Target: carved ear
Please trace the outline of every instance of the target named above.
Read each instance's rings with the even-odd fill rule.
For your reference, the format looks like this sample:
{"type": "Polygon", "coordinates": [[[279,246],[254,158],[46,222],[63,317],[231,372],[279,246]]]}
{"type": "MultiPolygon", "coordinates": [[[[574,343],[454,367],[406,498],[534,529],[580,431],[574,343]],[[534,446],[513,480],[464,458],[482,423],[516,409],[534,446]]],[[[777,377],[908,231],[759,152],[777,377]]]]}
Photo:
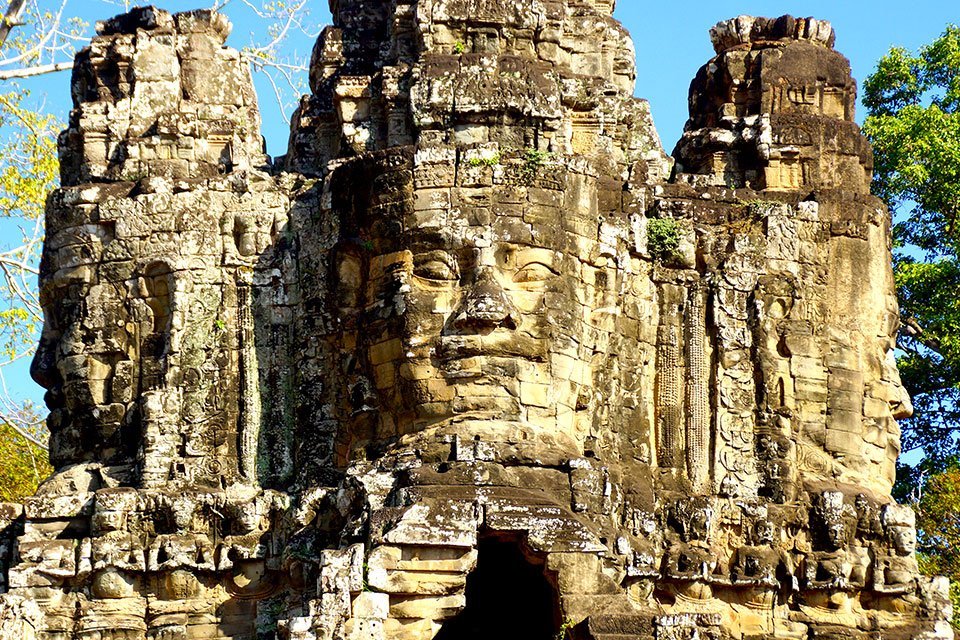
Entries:
{"type": "Polygon", "coordinates": [[[331,269],[333,273],[332,287],[334,292],[334,304],[341,313],[353,313],[363,306],[366,277],[365,272],[366,260],[359,242],[344,242],[338,245],[331,255],[331,269]]]}

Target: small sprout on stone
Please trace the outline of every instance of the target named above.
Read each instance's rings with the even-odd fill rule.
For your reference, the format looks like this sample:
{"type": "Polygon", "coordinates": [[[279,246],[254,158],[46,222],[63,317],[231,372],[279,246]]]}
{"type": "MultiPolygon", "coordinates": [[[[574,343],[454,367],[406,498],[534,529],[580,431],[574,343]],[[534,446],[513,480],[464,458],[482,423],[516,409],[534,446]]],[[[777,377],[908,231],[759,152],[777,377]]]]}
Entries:
{"type": "Polygon", "coordinates": [[[214,324],[216,329],[220,332],[222,332],[226,330],[226,322],[222,319],[219,318],[215,320],[214,324]]]}
{"type": "Polygon", "coordinates": [[[468,161],[468,165],[472,167],[493,167],[499,165],[501,160],[501,157],[499,153],[488,156],[482,156],[470,158],[468,161]]]}
{"type": "Polygon", "coordinates": [[[531,148],[526,148],[524,151],[524,158],[527,164],[538,166],[543,164],[553,156],[550,152],[531,148]]]}
{"type": "Polygon", "coordinates": [[[650,219],[647,229],[647,250],[654,259],[662,261],[676,259],[679,255],[679,251],[681,231],[680,226],[676,220],[671,218],[650,219]]]}
{"type": "Polygon", "coordinates": [[[460,55],[466,52],[466,46],[463,42],[459,41],[454,44],[453,53],[460,55]]]}
{"type": "Polygon", "coordinates": [[[524,163],[521,169],[521,183],[529,185],[537,176],[540,169],[552,156],[551,152],[530,148],[523,149],[523,157],[524,163]]]}
{"type": "Polygon", "coordinates": [[[566,618],[561,625],[558,631],[554,636],[554,640],[568,640],[570,632],[576,624],[572,618],[566,618]]]}

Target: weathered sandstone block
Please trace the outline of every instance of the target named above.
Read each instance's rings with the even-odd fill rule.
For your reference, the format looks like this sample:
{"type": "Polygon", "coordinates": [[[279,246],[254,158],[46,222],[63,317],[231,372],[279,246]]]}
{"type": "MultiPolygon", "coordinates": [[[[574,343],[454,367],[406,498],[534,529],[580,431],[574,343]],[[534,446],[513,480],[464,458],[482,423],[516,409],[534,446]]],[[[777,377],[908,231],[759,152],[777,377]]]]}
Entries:
{"type": "Polygon", "coordinates": [[[693,80],[688,126],[672,159],[663,152],[646,103],[633,97],[634,48],[607,0],[399,0],[389,3],[339,0],[312,56],[310,86],[294,117],[287,156],[267,163],[248,68],[224,43],[230,25],[218,14],[141,8],[103,23],[75,65],[71,122],[60,141],[65,185],[50,196],[41,283],[46,322],[32,374],[47,390],[54,475],[23,508],[0,508],[0,638],[55,640],[469,640],[496,637],[528,640],[950,638],[946,583],[917,572],[915,515],[889,497],[900,440],[896,420],[911,412],[892,358],[898,315],[890,264],[890,214],[869,192],[872,153],[853,121],[855,85],[828,23],[811,19],[739,17],[711,30],[716,55],[693,80]]]}

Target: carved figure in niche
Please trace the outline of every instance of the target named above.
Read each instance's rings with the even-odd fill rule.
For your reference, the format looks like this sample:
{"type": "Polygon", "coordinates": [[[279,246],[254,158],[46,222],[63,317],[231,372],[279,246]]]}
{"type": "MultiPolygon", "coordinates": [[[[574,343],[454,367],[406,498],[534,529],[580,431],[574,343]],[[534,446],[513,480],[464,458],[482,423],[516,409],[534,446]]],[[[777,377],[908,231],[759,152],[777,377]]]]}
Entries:
{"type": "Polygon", "coordinates": [[[915,556],[916,546],[916,517],[914,511],[908,506],[889,504],[884,507],[882,514],[882,521],[889,547],[877,549],[873,573],[873,586],[875,591],[889,595],[914,594],[916,590],[916,581],[919,571],[915,556]]]}
{"type": "MultiPolygon", "coordinates": [[[[761,432],[756,442],[758,468],[761,473],[762,484],[760,488],[761,495],[766,496],[777,502],[784,502],[792,497],[796,488],[789,459],[793,449],[792,442],[784,435],[780,429],[771,429],[765,426],[766,433],[761,432]]],[[[774,415],[773,417],[765,416],[767,419],[777,421],[780,416],[774,415]]]]}
{"type": "Polygon", "coordinates": [[[864,494],[857,494],[854,505],[857,515],[856,538],[863,540],[874,540],[883,535],[883,528],[880,517],[875,507],[870,502],[864,494]]]}
{"type": "Polygon", "coordinates": [[[731,573],[731,584],[736,587],[747,587],[746,603],[751,606],[769,608],[773,603],[782,581],[787,582],[791,591],[796,591],[798,587],[792,559],[776,542],[777,527],[768,519],[760,519],[755,523],[750,544],[740,547],[737,551],[731,573]]]}
{"type": "Polygon", "coordinates": [[[215,550],[211,543],[202,536],[190,534],[182,535],[170,534],[157,536],[148,551],[147,564],[148,570],[153,572],[187,567],[195,570],[216,571],[215,550]]]}
{"type": "Polygon", "coordinates": [[[709,539],[714,520],[714,511],[708,499],[691,498],[678,500],[670,514],[671,523],[680,535],[680,539],[672,543],[667,550],[663,570],[664,577],[668,582],[673,595],[679,600],[691,602],[702,602],[711,600],[713,596],[712,584],[721,578],[715,574],[719,566],[716,552],[711,548],[709,539]]]}
{"type": "Polygon", "coordinates": [[[215,600],[211,598],[210,589],[191,571],[183,569],[176,569],[162,573],[159,579],[159,590],[158,597],[150,601],[148,624],[151,630],[156,629],[156,638],[172,637],[186,637],[186,627],[190,624],[204,624],[216,608],[215,600]]]}
{"type": "Polygon", "coordinates": [[[106,567],[125,570],[131,572],[143,572],[146,568],[146,555],[143,541],[134,534],[116,531],[92,539],[91,554],[93,569],[100,569],[106,567]]]}
{"type": "MultiPolygon", "coordinates": [[[[779,543],[777,526],[766,517],[762,517],[754,523],[746,544],[736,550],[730,573],[730,584],[738,590],[738,602],[731,604],[739,614],[739,622],[745,634],[766,634],[773,630],[773,614],[781,591],[784,586],[792,593],[798,590],[792,557],[779,543]]],[[[788,621],[781,621],[780,625],[789,625],[788,621]]]]}
{"type": "Polygon", "coordinates": [[[850,540],[856,525],[856,513],[851,506],[844,503],[844,494],[836,491],[825,491],[817,499],[811,524],[818,550],[813,551],[805,560],[805,576],[804,587],[808,592],[805,599],[821,607],[849,611],[851,604],[851,595],[866,586],[867,573],[869,569],[869,557],[865,548],[850,545],[850,540]]]}
{"type": "Polygon", "coordinates": [[[659,563],[661,552],[655,545],[645,539],[640,548],[633,551],[631,564],[626,568],[627,576],[625,583],[628,594],[632,601],[639,604],[647,602],[653,594],[657,580],[661,573],[659,563]]]}
{"type": "Polygon", "coordinates": [[[119,599],[131,597],[135,594],[135,585],[132,577],[121,571],[110,569],[97,573],[91,582],[91,592],[94,597],[102,599],[119,599]]]}
{"type": "MultiPolygon", "coordinates": [[[[341,342],[364,375],[356,377],[348,392],[351,415],[340,439],[340,461],[356,457],[361,446],[448,432],[487,443],[516,443],[517,456],[526,441],[561,458],[581,457],[584,443],[594,430],[600,399],[615,397],[599,380],[617,378],[605,369],[619,349],[619,313],[628,266],[625,219],[601,225],[597,217],[597,185],[594,178],[562,168],[568,188],[560,190],[560,180],[529,190],[508,186],[490,191],[447,187],[425,190],[412,200],[410,165],[403,163],[397,167],[380,167],[363,179],[376,185],[377,200],[354,196],[353,202],[334,202],[341,225],[341,254],[358,238],[365,247],[359,278],[354,259],[339,266],[338,314],[348,319],[354,314],[362,331],[347,333],[341,342]],[[357,301],[361,309],[343,308],[357,301]]],[[[447,163],[413,169],[420,174],[454,175],[447,163]]],[[[346,166],[344,178],[355,185],[361,182],[357,173],[370,167],[346,166]]]]}
{"type": "Polygon", "coordinates": [[[138,302],[140,311],[136,331],[139,341],[139,352],[141,360],[141,390],[146,391],[158,389],[163,386],[165,374],[165,356],[169,353],[173,315],[174,278],[169,266],[163,262],[158,261],[150,264],[136,280],[133,302],[138,302]]]}
{"type": "Polygon", "coordinates": [[[626,577],[624,582],[629,596],[634,603],[641,604],[646,603],[653,594],[656,582],[660,576],[663,557],[663,532],[653,514],[627,505],[626,510],[628,527],[634,538],[620,537],[617,542],[618,551],[632,558],[626,568],[626,577]]]}
{"type": "Polygon", "coordinates": [[[90,638],[116,639],[134,637],[143,637],[146,630],[144,611],[146,607],[146,599],[139,596],[130,577],[114,571],[98,573],[93,579],[91,586],[92,598],[81,603],[79,629],[79,637],[90,638]]]}

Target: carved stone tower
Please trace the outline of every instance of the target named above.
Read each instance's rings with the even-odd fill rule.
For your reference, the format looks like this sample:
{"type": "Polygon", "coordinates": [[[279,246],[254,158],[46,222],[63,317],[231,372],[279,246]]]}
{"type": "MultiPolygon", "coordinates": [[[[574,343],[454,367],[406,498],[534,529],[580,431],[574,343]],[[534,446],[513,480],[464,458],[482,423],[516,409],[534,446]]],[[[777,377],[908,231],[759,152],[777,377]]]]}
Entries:
{"type": "Polygon", "coordinates": [[[98,35],[76,60],[71,123],[61,139],[63,187],[50,196],[41,280],[46,323],[32,374],[47,390],[54,474],[24,506],[2,508],[0,638],[51,640],[267,640],[692,639],[951,638],[946,581],[918,575],[913,513],[889,497],[900,436],[895,420],[911,411],[892,358],[898,315],[890,264],[889,213],[869,192],[872,153],[852,119],[856,87],[827,22],[737,17],[711,31],[717,54],[691,84],[691,119],[672,159],[663,152],[646,103],[634,97],[634,49],[608,1],[339,0],[312,56],[310,89],[294,116],[288,154],[271,163],[263,153],[255,95],[241,56],[223,46],[230,25],[218,14],[141,8],[98,25],[98,35]]]}

